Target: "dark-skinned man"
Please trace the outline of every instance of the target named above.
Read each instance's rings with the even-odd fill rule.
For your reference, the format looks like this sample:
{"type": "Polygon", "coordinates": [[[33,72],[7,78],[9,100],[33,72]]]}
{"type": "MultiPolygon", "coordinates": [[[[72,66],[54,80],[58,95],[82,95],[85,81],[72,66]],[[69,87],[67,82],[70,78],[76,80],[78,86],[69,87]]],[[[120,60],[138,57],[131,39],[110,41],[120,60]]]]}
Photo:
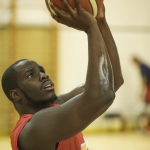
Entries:
{"type": "Polygon", "coordinates": [[[118,55],[115,43],[108,26],[105,17],[105,11],[104,6],[100,8],[96,19],[81,7],[79,0],[75,0],[76,8],[74,11],[66,1],[67,0],[61,0],[68,11],[68,14],[62,11],[52,4],[50,5],[57,15],[52,15],[53,19],[60,23],[76,29],[79,29],[87,34],[88,46],[88,66],[85,84],[76,88],[67,94],[56,96],[53,83],[50,78],[46,73],[43,67],[31,60],[24,59],[16,62],[6,70],[2,78],[2,83],[3,89],[6,95],[13,103],[20,116],[20,118],[16,125],[16,126],[11,135],[12,150],[84,150],[88,149],[81,132],[97,118],[105,112],[113,102],[115,97],[115,93],[123,83],[123,79],[118,55]]]}

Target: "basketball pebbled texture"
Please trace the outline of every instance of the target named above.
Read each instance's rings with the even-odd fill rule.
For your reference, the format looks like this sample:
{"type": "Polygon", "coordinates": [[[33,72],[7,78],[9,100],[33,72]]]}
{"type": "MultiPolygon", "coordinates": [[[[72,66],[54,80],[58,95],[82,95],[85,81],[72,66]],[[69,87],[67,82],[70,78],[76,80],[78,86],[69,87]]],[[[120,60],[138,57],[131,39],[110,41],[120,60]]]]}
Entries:
{"type": "MultiPolygon", "coordinates": [[[[103,4],[103,0],[80,0],[81,6],[87,11],[95,17],[96,17],[99,9],[102,5],[103,4]]],[[[51,7],[49,5],[50,1],[51,2],[55,5],[60,9],[66,11],[67,11],[63,5],[61,1],[62,0],[45,0],[47,7],[51,13],[55,14],[55,13],[51,7]]],[[[74,0],[67,0],[69,4],[70,4],[73,9],[75,9],[75,4],[74,0]]]]}

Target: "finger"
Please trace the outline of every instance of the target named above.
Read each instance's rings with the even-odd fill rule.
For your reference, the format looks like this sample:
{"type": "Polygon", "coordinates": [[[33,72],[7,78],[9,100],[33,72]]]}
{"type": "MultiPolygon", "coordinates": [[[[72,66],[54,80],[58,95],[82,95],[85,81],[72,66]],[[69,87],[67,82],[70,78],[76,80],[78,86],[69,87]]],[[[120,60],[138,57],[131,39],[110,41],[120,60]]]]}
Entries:
{"type": "Polygon", "coordinates": [[[70,5],[67,0],[62,0],[63,4],[66,9],[66,10],[72,14],[74,11],[72,7],[70,5]]]}
{"type": "Polygon", "coordinates": [[[46,5],[48,9],[51,14],[55,14],[56,15],[54,11],[50,6],[50,0],[45,0],[46,4],[46,5]]]}
{"type": "MultiPolygon", "coordinates": [[[[70,26],[69,21],[68,23],[65,19],[57,17],[58,16],[52,15],[53,19],[57,21],[58,23],[66,25],[69,27],[71,27],[71,25],[70,26]]],[[[81,29],[76,27],[73,27],[72,25],[73,28],[81,31],[81,29]]]]}
{"type": "Polygon", "coordinates": [[[77,12],[80,12],[82,8],[80,2],[80,0],[75,0],[75,3],[77,12]]]}
{"type": "Polygon", "coordinates": [[[55,14],[56,15],[53,9],[51,8],[49,3],[48,2],[48,7],[49,11],[51,14],[55,14]]]}
{"type": "Polygon", "coordinates": [[[105,8],[103,3],[98,9],[98,12],[96,18],[99,19],[103,19],[105,16],[105,8]]]}
{"type": "Polygon", "coordinates": [[[49,4],[48,5],[48,0],[45,0],[46,5],[49,11],[50,11],[49,4]]]}
{"type": "Polygon", "coordinates": [[[69,23],[63,18],[57,17],[59,16],[52,15],[53,19],[59,23],[62,24],[69,26],[69,23]]]}
{"type": "Polygon", "coordinates": [[[58,8],[52,3],[50,3],[50,7],[52,8],[56,15],[62,17],[66,17],[67,13],[63,11],[58,8]]]}
{"type": "Polygon", "coordinates": [[[60,22],[61,19],[59,19],[61,18],[52,14],[52,16],[51,14],[52,18],[58,22],[60,22]]]}

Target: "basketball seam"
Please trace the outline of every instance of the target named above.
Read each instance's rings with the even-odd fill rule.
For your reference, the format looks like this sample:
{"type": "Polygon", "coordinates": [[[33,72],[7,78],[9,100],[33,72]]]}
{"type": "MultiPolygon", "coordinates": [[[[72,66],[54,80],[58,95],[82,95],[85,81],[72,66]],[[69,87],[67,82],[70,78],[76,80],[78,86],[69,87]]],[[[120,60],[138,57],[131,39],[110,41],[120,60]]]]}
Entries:
{"type": "Polygon", "coordinates": [[[97,0],[95,0],[97,5],[97,9],[98,8],[98,4],[97,0]]]}
{"type": "MultiPolygon", "coordinates": [[[[91,5],[92,14],[95,18],[96,17],[98,12],[98,4],[97,0],[88,0],[90,7],[91,5]],[[96,8],[97,8],[97,9],[96,10],[96,8]]],[[[48,4],[49,4],[51,0],[46,0],[47,4],[48,8],[50,11],[52,13],[56,15],[56,14],[52,8],[51,10],[51,8],[48,4]]]]}
{"type": "Polygon", "coordinates": [[[97,5],[97,14],[98,12],[98,4],[97,0],[95,0],[97,5]]]}
{"type": "Polygon", "coordinates": [[[93,16],[96,17],[98,12],[98,5],[97,0],[89,0],[90,3],[92,7],[93,12],[93,16]],[[96,5],[97,10],[96,8],[96,11],[93,7],[96,5]],[[93,3],[93,1],[94,1],[94,2],[93,3]],[[94,3],[95,3],[95,4],[94,5],[94,3]],[[92,4],[93,4],[93,5],[92,6],[92,4]],[[94,12],[94,10],[95,10],[95,11],[94,12]]]}

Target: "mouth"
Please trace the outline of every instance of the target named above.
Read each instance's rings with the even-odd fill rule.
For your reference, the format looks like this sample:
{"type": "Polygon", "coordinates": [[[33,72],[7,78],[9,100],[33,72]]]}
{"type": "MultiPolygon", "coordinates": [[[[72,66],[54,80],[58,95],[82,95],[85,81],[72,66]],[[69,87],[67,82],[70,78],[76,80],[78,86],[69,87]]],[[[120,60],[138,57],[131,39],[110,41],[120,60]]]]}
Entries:
{"type": "Polygon", "coordinates": [[[53,90],[54,88],[55,87],[51,85],[53,84],[49,84],[45,86],[44,89],[45,90],[53,90]]]}
{"type": "Polygon", "coordinates": [[[48,90],[46,91],[54,90],[54,85],[48,81],[44,83],[42,87],[43,90],[48,90]]]}

